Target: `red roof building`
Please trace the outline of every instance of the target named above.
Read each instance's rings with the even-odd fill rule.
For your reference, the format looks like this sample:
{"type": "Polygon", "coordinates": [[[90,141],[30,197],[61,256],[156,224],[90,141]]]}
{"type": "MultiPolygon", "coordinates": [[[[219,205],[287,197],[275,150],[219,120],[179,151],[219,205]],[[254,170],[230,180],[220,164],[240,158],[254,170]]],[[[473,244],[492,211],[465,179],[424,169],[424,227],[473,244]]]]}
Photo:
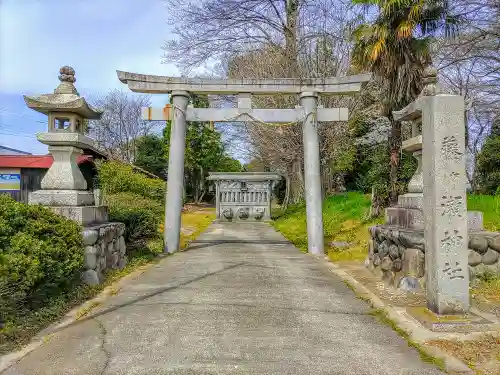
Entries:
{"type": "MultiPolygon", "coordinates": [[[[27,203],[29,193],[41,189],[41,181],[48,169],[52,166],[53,160],[52,155],[0,155],[0,193],[9,193],[15,200],[27,203]]],[[[106,159],[105,155],[97,154],[92,155],[81,155],[77,157],[77,163],[86,181],[88,190],[93,190],[97,174],[94,161],[100,159],[106,159]]],[[[160,178],[143,169],[132,164],[132,168],[136,171],[146,175],[151,178],[160,178]]]]}
{"type": "MultiPolygon", "coordinates": [[[[53,159],[52,155],[0,155],[0,168],[36,168],[49,169],[53,163],[53,159]]],[[[93,156],[89,155],[81,155],[77,157],[77,164],[80,165],[84,163],[93,161],[93,156]]]]}
{"type": "MultiPolygon", "coordinates": [[[[16,200],[24,203],[28,203],[29,193],[41,189],[41,182],[46,172],[53,165],[53,157],[50,155],[0,155],[0,193],[6,193],[12,196],[16,200]]],[[[81,155],[77,157],[78,165],[87,183],[87,188],[92,191],[97,172],[93,161],[100,156],[86,155],[81,155]]]]}

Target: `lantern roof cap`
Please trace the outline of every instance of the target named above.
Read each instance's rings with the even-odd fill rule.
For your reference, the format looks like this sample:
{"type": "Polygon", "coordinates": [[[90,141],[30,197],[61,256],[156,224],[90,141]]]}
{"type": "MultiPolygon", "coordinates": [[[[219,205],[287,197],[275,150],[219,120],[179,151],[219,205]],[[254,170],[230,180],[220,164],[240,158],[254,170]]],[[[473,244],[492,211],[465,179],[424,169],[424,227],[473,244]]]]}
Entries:
{"type": "Polygon", "coordinates": [[[75,72],[73,68],[69,66],[64,66],[59,70],[59,77],[60,82],[59,86],[55,89],[53,94],[44,94],[37,96],[23,96],[26,104],[30,108],[38,112],[46,114],[50,112],[66,112],[75,113],[87,119],[100,119],[102,112],[88,104],[84,97],[80,96],[74,85],[75,80],[75,72]]]}

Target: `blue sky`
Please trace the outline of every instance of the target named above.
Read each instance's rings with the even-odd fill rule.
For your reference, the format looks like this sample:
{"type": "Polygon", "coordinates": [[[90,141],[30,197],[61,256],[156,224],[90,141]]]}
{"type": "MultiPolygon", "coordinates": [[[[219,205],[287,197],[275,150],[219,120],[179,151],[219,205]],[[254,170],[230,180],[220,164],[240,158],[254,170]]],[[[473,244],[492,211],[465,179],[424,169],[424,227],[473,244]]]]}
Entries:
{"type": "MultiPolygon", "coordinates": [[[[36,140],[35,133],[46,131],[46,117],[26,107],[22,95],[51,93],[58,84],[58,71],[61,66],[70,65],[76,70],[76,86],[81,95],[89,96],[104,94],[114,88],[129,89],[116,78],[116,69],[141,73],[177,76],[180,72],[172,65],[161,63],[162,46],[169,33],[169,28],[165,21],[167,9],[163,0],[0,0],[0,144],[34,153],[46,153],[47,148],[36,140]]],[[[163,95],[154,95],[151,101],[154,106],[163,106],[169,98],[163,95]]]]}

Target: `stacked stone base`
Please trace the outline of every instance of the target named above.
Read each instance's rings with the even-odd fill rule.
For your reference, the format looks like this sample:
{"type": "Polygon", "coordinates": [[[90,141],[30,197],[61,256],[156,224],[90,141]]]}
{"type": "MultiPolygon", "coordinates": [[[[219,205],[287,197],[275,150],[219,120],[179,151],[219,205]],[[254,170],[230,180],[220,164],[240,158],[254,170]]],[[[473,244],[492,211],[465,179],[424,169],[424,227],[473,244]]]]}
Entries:
{"type": "Polygon", "coordinates": [[[82,274],[82,281],[90,285],[96,285],[102,283],[105,270],[122,269],[127,264],[126,251],[126,244],[123,236],[125,231],[125,224],[115,222],[113,223],[104,223],[84,227],[83,235],[84,241],[84,270],[82,274]]]}
{"type": "MultiPolygon", "coordinates": [[[[425,286],[425,243],[423,230],[408,229],[389,225],[378,225],[370,228],[369,254],[366,263],[367,267],[380,276],[386,284],[406,290],[413,291],[425,286]]],[[[471,282],[477,277],[492,275],[500,276],[500,233],[494,232],[475,231],[469,232],[468,269],[471,282]]]]}

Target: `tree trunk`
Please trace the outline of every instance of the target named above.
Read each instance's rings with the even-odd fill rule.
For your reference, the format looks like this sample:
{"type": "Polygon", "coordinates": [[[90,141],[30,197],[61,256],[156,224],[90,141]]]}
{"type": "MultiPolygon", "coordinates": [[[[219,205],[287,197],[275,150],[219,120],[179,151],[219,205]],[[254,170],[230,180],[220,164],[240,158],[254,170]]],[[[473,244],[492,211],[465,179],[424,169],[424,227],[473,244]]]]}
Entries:
{"type": "Polygon", "coordinates": [[[324,188],[323,191],[323,198],[324,198],[328,195],[332,194],[332,193],[334,189],[334,178],[333,174],[329,165],[324,165],[326,166],[322,166],[323,174],[322,172],[323,180],[322,184],[324,188]]]}
{"type": "Polygon", "coordinates": [[[299,0],[286,0],[286,24],[284,28],[285,42],[285,56],[289,62],[288,69],[289,78],[294,78],[298,76],[299,71],[298,67],[297,44],[297,23],[299,8],[299,0]]]}
{"type": "Polygon", "coordinates": [[[197,186],[196,189],[197,193],[197,197],[195,201],[197,203],[195,204],[200,204],[202,199],[205,194],[205,189],[204,172],[203,167],[200,167],[199,174],[199,178],[197,182],[197,186]]]}
{"type": "Polygon", "coordinates": [[[295,157],[291,165],[291,170],[289,174],[290,176],[290,203],[294,204],[299,203],[303,199],[304,195],[304,184],[302,170],[302,165],[301,161],[299,157],[295,157]]]}
{"type": "Polygon", "coordinates": [[[206,192],[204,189],[198,200],[196,203],[197,204],[201,204],[204,196],[206,192]]]}
{"type": "Polygon", "coordinates": [[[290,199],[290,176],[288,175],[284,178],[286,179],[285,184],[286,182],[285,189],[285,196],[282,204],[282,208],[285,209],[286,209],[289,203],[290,199]]]}
{"type": "Polygon", "coordinates": [[[371,203],[370,211],[369,216],[370,220],[372,218],[378,217],[380,214],[381,209],[380,200],[377,194],[377,192],[375,186],[372,186],[371,203]]]}
{"type": "Polygon", "coordinates": [[[338,173],[337,172],[335,181],[336,189],[335,187],[336,192],[342,193],[346,192],[345,181],[345,177],[343,173],[338,173]]]}
{"type": "Polygon", "coordinates": [[[391,123],[391,132],[389,140],[390,152],[390,174],[389,178],[390,184],[390,189],[389,194],[390,204],[393,205],[397,204],[398,194],[398,189],[397,185],[398,179],[398,173],[400,161],[401,147],[402,140],[401,137],[401,122],[394,120],[392,114],[389,114],[389,119],[391,123]]]}

